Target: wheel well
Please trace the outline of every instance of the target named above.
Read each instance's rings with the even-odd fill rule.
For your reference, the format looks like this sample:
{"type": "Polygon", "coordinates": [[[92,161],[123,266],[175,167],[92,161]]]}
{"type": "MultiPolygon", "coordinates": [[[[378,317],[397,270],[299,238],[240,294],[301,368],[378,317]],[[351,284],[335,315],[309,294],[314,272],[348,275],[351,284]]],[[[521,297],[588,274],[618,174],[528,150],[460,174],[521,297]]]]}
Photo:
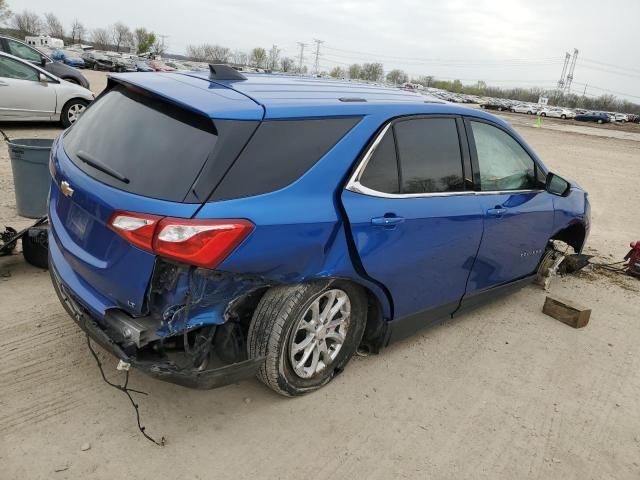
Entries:
{"type": "MultiPolygon", "coordinates": [[[[353,280],[340,278],[340,280],[352,283],[362,288],[367,296],[367,316],[365,329],[361,343],[362,349],[368,352],[377,353],[384,345],[387,323],[384,319],[382,307],[380,301],[374,293],[367,287],[353,280]]],[[[239,323],[246,338],[253,314],[261,299],[270,287],[266,286],[250,292],[237,299],[227,307],[227,311],[228,319],[239,323]]]]}
{"type": "Polygon", "coordinates": [[[586,234],[585,226],[581,223],[575,223],[557,232],[550,240],[556,240],[561,241],[571,246],[574,250],[577,253],[581,252],[584,245],[586,234]]]}

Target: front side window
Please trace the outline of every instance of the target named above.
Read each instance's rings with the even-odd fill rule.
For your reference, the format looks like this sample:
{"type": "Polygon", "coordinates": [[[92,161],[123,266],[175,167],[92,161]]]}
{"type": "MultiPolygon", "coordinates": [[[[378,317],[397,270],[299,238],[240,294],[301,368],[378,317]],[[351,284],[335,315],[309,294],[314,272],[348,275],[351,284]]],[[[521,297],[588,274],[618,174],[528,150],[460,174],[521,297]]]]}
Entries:
{"type": "Polygon", "coordinates": [[[419,118],[398,122],[393,126],[396,137],[401,174],[401,193],[417,194],[422,193],[457,192],[464,190],[464,185],[461,152],[455,118],[419,118]]]}
{"type": "Polygon", "coordinates": [[[393,130],[389,128],[374,151],[359,179],[360,183],[366,187],[379,192],[396,194],[400,192],[397,159],[393,136],[393,130]]]}
{"type": "Polygon", "coordinates": [[[470,121],[475,143],[480,177],[480,190],[487,191],[528,190],[538,188],[539,184],[536,178],[536,170],[534,161],[518,142],[499,128],[480,122],[470,121]]]}
{"type": "Polygon", "coordinates": [[[5,57],[0,57],[0,77],[22,80],[39,81],[39,76],[37,70],[13,59],[5,57]]]}
{"type": "Polygon", "coordinates": [[[41,61],[42,55],[32,48],[19,42],[7,39],[9,49],[9,53],[15,56],[31,62],[40,63],[41,61]]]}

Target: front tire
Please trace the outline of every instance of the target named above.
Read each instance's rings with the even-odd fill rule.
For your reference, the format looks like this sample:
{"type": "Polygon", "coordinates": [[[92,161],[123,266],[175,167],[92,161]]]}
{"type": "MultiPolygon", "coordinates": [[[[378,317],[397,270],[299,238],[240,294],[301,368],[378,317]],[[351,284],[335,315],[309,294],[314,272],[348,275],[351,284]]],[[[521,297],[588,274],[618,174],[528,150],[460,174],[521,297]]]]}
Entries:
{"type": "Polygon", "coordinates": [[[250,359],[265,356],[265,361],[258,372],[258,379],[282,396],[297,396],[314,391],[325,385],[344,368],[355,352],[362,338],[366,322],[367,300],[362,288],[349,282],[335,281],[328,284],[319,282],[274,287],[267,291],[260,301],[254,313],[248,334],[248,351],[250,359]]]}
{"type": "Polygon", "coordinates": [[[542,112],[540,115],[540,116],[545,117],[546,117],[546,113],[542,112]]]}
{"type": "Polygon", "coordinates": [[[61,114],[61,122],[63,127],[67,128],[77,121],[77,120],[88,104],[88,102],[82,99],[73,99],[68,101],[63,108],[61,114]]]}
{"type": "Polygon", "coordinates": [[[598,119],[597,122],[598,124],[602,124],[604,123],[602,119],[598,119]]]}
{"type": "Polygon", "coordinates": [[[562,114],[561,117],[561,119],[564,119],[562,120],[566,119],[566,115],[564,114],[562,114]]]}

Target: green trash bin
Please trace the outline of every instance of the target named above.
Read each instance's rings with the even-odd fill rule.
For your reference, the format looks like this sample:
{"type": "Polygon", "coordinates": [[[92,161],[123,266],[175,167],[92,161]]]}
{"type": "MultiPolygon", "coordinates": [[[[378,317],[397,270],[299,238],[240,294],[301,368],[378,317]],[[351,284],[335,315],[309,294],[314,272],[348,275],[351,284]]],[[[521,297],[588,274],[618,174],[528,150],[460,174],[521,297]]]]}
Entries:
{"type": "Polygon", "coordinates": [[[47,215],[47,201],[51,178],[48,166],[50,152],[53,141],[52,139],[18,139],[10,140],[5,136],[8,146],[13,175],[17,213],[21,216],[31,218],[39,218],[47,215]]]}

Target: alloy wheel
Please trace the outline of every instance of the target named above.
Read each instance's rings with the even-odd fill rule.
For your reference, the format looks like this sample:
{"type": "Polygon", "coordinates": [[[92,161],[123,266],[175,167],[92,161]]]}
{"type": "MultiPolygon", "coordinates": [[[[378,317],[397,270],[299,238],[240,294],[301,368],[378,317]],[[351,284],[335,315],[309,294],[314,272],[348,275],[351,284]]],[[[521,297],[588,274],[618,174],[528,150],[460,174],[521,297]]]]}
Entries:
{"type": "Polygon", "coordinates": [[[350,325],[351,313],[351,303],[346,292],[339,289],[332,289],[324,292],[311,303],[294,327],[291,337],[289,348],[289,360],[294,371],[300,378],[309,379],[321,373],[335,360],[343,346],[350,325]]]}
{"type": "Polygon", "coordinates": [[[78,103],[70,106],[67,113],[67,117],[70,123],[72,124],[77,121],[77,120],[86,107],[83,105],[78,103]]]}

